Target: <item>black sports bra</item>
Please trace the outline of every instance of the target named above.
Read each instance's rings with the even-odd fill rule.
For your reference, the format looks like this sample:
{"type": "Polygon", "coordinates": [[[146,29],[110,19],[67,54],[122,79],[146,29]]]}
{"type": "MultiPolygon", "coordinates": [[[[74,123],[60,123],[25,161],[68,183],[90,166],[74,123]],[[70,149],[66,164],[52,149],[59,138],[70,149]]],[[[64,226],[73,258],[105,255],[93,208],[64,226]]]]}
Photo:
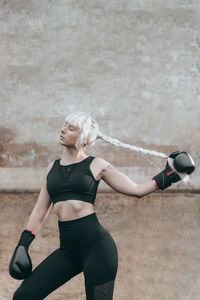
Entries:
{"type": "Polygon", "coordinates": [[[67,165],[60,165],[60,159],[55,160],[52,167],[49,172],[47,176],[47,190],[52,201],[54,206],[56,202],[74,199],[92,203],[94,204],[98,187],[100,180],[96,180],[93,175],[90,169],[90,165],[92,161],[95,157],[89,156],[83,160],[79,162],[67,165]]]}

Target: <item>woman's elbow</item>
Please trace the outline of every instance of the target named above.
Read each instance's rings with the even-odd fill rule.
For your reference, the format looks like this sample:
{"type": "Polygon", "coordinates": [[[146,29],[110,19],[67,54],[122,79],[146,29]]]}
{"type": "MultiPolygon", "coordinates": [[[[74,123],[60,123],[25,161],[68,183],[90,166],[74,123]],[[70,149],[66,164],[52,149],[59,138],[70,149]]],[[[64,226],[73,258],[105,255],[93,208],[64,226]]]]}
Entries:
{"type": "Polygon", "coordinates": [[[138,199],[142,198],[144,196],[142,194],[136,193],[135,192],[134,197],[136,197],[138,199]]]}
{"type": "Polygon", "coordinates": [[[143,197],[144,195],[144,191],[143,193],[142,186],[139,184],[137,184],[137,188],[136,186],[134,196],[139,199],[143,197]]]}
{"type": "Polygon", "coordinates": [[[151,180],[149,181],[148,181],[144,183],[138,184],[136,188],[136,190],[137,198],[141,198],[149,194],[154,192],[156,189],[156,188],[153,181],[151,180]]]}

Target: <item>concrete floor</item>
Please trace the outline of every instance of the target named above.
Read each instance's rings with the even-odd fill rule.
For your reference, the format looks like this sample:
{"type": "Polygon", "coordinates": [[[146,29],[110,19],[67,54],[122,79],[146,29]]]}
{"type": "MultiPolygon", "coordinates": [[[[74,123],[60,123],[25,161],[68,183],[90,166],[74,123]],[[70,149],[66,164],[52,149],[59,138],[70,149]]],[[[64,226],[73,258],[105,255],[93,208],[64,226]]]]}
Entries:
{"type": "MultiPolygon", "coordinates": [[[[118,247],[119,263],[114,292],[114,300],[200,300],[200,231],[199,226],[200,194],[180,194],[165,193],[161,194],[156,192],[141,199],[134,198],[116,193],[98,193],[95,205],[95,211],[102,225],[111,233],[118,247]]],[[[11,300],[14,292],[22,282],[11,278],[8,272],[8,267],[11,256],[27,220],[37,199],[38,193],[1,193],[0,198],[0,217],[1,221],[0,236],[0,279],[1,283],[0,300],[11,300]]],[[[52,207],[48,217],[36,239],[31,244],[29,252],[32,259],[33,269],[46,257],[59,246],[57,219],[52,207]]],[[[81,273],[46,297],[49,300],[85,300],[84,281],[83,272],[81,273]]]]}

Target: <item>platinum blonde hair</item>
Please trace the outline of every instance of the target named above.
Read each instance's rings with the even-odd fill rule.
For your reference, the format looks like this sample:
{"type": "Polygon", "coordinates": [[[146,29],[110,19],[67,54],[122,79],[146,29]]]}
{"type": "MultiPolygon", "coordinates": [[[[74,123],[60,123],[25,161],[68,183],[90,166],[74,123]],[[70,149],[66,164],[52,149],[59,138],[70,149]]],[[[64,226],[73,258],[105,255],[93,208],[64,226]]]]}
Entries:
{"type": "Polygon", "coordinates": [[[89,115],[81,111],[76,112],[72,113],[65,118],[65,121],[74,126],[78,127],[80,130],[80,135],[76,142],[76,148],[80,148],[83,144],[84,143],[86,138],[88,138],[88,141],[86,145],[90,144],[94,144],[96,140],[100,138],[118,147],[126,148],[134,151],[141,152],[145,154],[149,154],[155,156],[163,158],[167,158],[168,157],[166,154],[141,148],[131,145],[123,143],[116,139],[114,139],[105,135],[100,132],[98,123],[89,115]]]}
{"type": "Polygon", "coordinates": [[[75,144],[76,148],[79,149],[84,145],[85,146],[92,143],[95,143],[96,139],[98,138],[99,126],[95,120],[89,115],[81,111],[80,111],[69,114],[70,115],[66,116],[65,121],[74,126],[79,128],[80,132],[80,135],[75,144]],[[85,145],[85,139],[88,139],[88,141],[85,145]]]}
{"type": "MultiPolygon", "coordinates": [[[[75,144],[76,148],[79,149],[84,145],[85,146],[93,143],[94,144],[96,140],[100,138],[118,147],[126,148],[130,150],[140,152],[144,154],[149,154],[153,156],[161,157],[162,158],[169,159],[167,155],[166,154],[137,147],[133,145],[126,144],[116,139],[107,136],[100,132],[98,123],[89,115],[84,112],[80,111],[69,114],[65,119],[65,121],[74,126],[79,128],[80,132],[80,135],[75,144]],[[88,139],[87,143],[85,143],[86,138],[87,139],[88,139]]],[[[183,179],[184,184],[191,182],[191,181],[188,175],[184,174],[183,179]]]]}

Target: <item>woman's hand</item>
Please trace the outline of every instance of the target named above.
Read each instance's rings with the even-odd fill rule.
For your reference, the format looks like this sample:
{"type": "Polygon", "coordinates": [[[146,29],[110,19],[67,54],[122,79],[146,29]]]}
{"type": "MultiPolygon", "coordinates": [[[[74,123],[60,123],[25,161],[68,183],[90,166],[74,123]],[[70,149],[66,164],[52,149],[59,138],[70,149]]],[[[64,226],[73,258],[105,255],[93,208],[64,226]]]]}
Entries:
{"type": "Polygon", "coordinates": [[[194,171],[195,167],[194,161],[188,153],[184,151],[180,152],[181,151],[176,151],[171,154],[168,158],[167,163],[165,169],[152,178],[155,182],[156,188],[159,189],[163,190],[170,186],[171,186],[171,184],[179,181],[183,179],[187,174],[191,174],[194,171]]]}

